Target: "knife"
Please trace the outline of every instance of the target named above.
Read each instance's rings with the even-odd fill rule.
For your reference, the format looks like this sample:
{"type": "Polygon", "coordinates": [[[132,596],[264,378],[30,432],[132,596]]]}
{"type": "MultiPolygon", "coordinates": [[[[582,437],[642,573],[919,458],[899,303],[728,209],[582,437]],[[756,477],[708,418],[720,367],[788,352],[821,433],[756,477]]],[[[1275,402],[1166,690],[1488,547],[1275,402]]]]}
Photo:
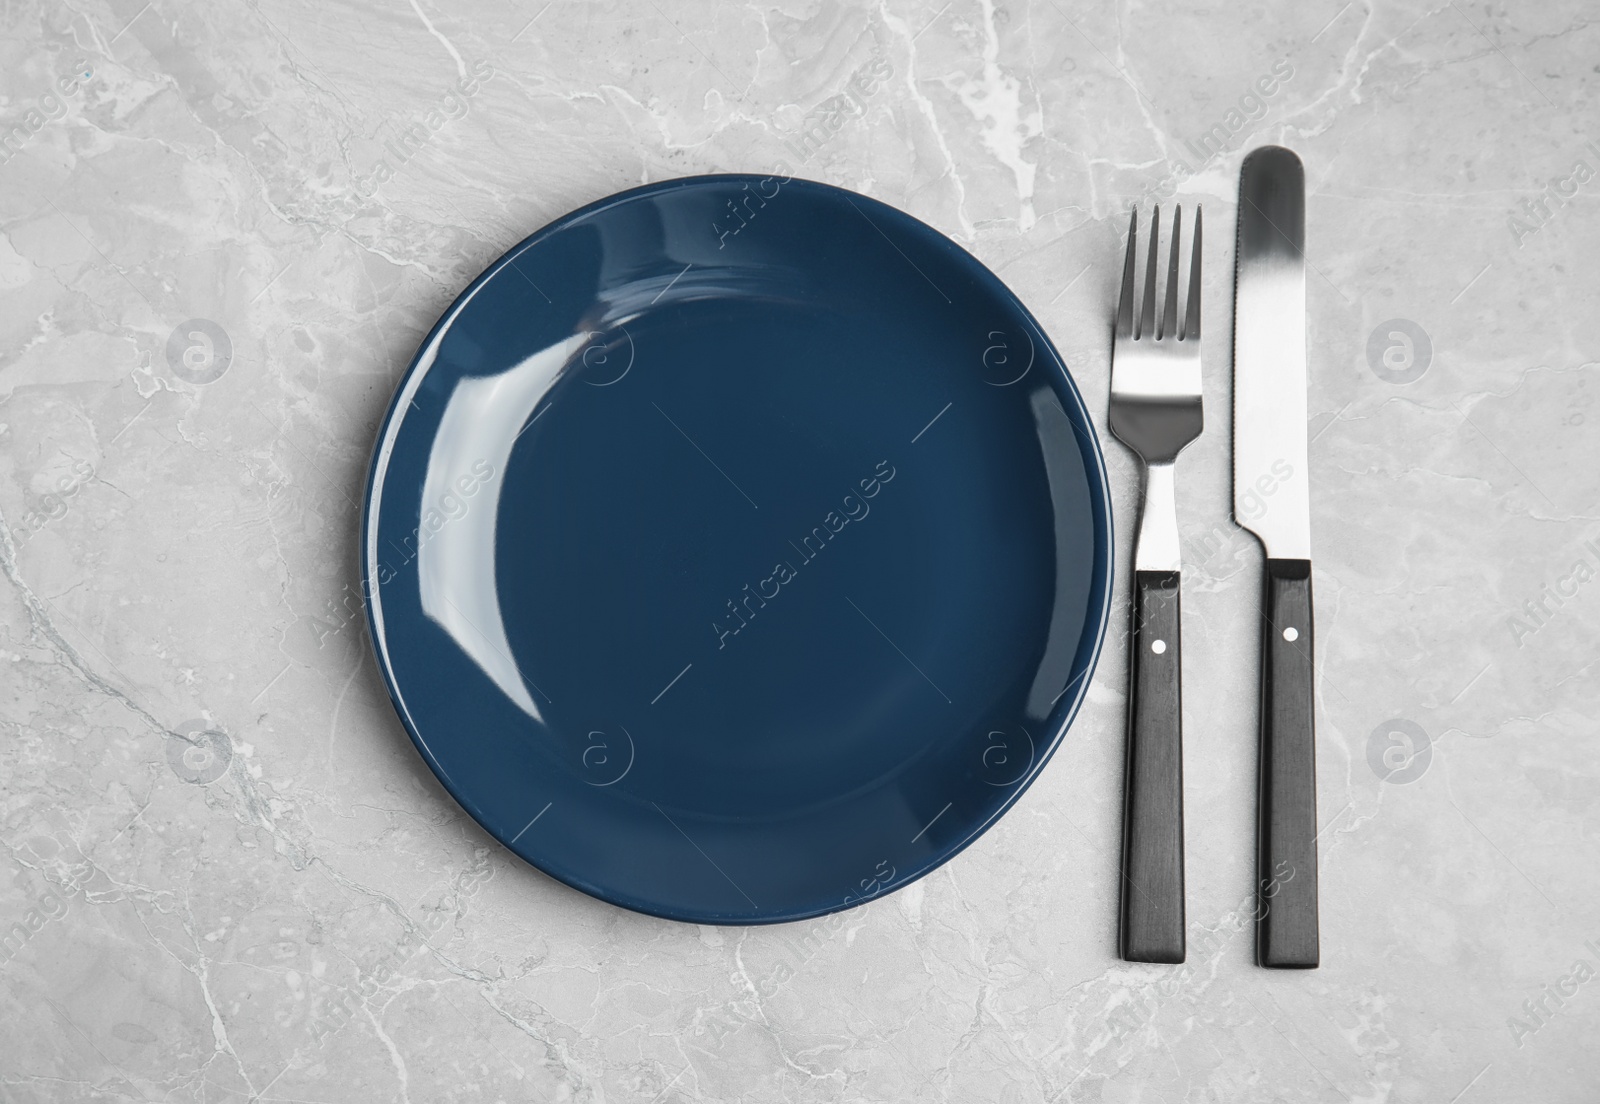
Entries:
{"type": "Polygon", "coordinates": [[[1304,169],[1296,154],[1279,146],[1254,150],[1241,168],[1237,242],[1234,347],[1233,487],[1235,520],[1261,540],[1266,556],[1261,628],[1257,952],[1259,965],[1271,968],[1316,968],[1319,962],[1314,721],[1313,617],[1307,432],[1304,225],[1304,169]]]}

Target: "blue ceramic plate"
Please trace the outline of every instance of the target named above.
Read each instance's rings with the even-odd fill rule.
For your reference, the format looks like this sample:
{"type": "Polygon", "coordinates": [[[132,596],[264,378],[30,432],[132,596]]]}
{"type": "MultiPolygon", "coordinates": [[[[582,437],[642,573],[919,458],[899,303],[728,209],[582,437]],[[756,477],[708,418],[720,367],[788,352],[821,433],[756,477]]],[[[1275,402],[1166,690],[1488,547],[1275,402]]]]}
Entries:
{"type": "Polygon", "coordinates": [[[1102,457],[1080,397],[1047,336],[1001,280],[941,234],[894,208],[839,188],[788,178],[726,175],[674,180],[621,193],[562,218],[513,248],[465,291],[431,332],[401,384],[379,435],[365,504],[362,554],[373,642],[396,709],[428,764],[463,807],[512,851],[565,884],[630,909],[683,921],[736,924],[788,921],[835,911],[908,883],[947,861],[997,820],[1045,765],[1082,699],[1104,635],[1110,582],[1111,523],[1102,457]]]}

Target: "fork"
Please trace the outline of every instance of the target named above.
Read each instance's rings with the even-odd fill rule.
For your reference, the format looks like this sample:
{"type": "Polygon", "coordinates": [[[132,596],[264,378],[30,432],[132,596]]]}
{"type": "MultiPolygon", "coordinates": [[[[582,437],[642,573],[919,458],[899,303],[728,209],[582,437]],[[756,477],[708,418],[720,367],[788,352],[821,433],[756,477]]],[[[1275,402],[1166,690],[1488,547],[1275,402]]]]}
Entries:
{"type": "Polygon", "coordinates": [[[1121,955],[1130,962],[1181,963],[1185,959],[1180,612],[1181,557],[1177,526],[1174,469],[1177,456],[1202,430],[1200,331],[1202,232],[1200,211],[1196,207],[1186,309],[1181,328],[1177,314],[1182,207],[1174,213],[1164,308],[1157,320],[1156,303],[1160,206],[1152,217],[1141,309],[1135,319],[1135,275],[1138,211],[1133,211],[1114,335],[1109,420],[1111,431],[1141,459],[1144,473],[1140,520],[1134,555],[1135,577],[1131,626],[1121,906],[1121,955]]]}

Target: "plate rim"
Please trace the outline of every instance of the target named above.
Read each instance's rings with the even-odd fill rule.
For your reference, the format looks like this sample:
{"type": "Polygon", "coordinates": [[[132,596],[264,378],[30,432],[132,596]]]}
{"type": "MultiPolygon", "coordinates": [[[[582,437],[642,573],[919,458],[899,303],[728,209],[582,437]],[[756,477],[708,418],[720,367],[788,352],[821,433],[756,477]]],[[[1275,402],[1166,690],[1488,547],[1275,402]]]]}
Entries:
{"type": "Polygon", "coordinates": [[[790,174],[737,172],[696,174],[646,183],[603,196],[547,222],[505,250],[455,296],[420,341],[398,381],[377,429],[362,491],[358,551],[362,597],[370,649],[394,711],[428,770],[479,828],[516,857],[545,876],[601,902],[652,917],[681,923],[747,927],[800,922],[839,914],[892,895],[945,866],[983,836],[1016,805],[1049,764],[1080,713],[1101,658],[1111,614],[1115,569],[1115,517],[1104,451],[1087,406],[1064,356],[1016,291],[958,241],[902,208],[838,185],[790,174]],[[575,872],[554,870],[504,839],[435,757],[410,714],[387,657],[380,596],[382,581],[373,579],[371,555],[389,457],[412,394],[432,368],[439,340],[487,281],[539,243],[615,205],[696,186],[754,183],[771,180],[814,188],[881,207],[908,221],[920,234],[947,249],[981,281],[996,286],[1043,341],[1059,366],[1050,365],[1047,376],[1079,441],[1096,529],[1088,617],[1075,651],[1072,682],[1080,684],[1051,730],[1037,761],[989,816],[974,822],[960,840],[937,850],[927,863],[867,896],[819,907],[726,918],[684,911],[628,895],[588,880],[575,872]],[[1077,658],[1087,635],[1093,644],[1080,667],[1077,658]]]}

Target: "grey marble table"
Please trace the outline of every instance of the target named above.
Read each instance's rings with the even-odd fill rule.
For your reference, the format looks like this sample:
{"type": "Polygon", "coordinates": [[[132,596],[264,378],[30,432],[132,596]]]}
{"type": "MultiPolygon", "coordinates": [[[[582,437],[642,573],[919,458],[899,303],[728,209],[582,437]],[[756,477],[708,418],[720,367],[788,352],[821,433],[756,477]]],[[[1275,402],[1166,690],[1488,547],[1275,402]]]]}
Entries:
{"type": "MultiPolygon", "coordinates": [[[[1139,1101],[1562,1102],[1600,1097],[1600,747],[1596,741],[1600,536],[1600,111],[1600,25],[1584,3],[1108,4],[609,1],[7,2],[0,17],[0,836],[0,1097],[7,1101],[1139,1101]],[[1190,958],[1185,969],[1124,964],[1115,955],[1125,658],[1113,642],[1063,750],[1005,821],[933,877],[825,922],[753,930],[698,928],[633,916],[561,887],[508,855],[455,806],[414,753],[384,695],[360,620],[355,506],[378,417],[423,332],[481,266],[555,215],[641,181],[783,165],[901,206],[956,239],[1009,281],[1058,341],[1104,430],[1111,313],[1129,207],[1175,196],[1208,212],[1207,430],[1180,471],[1186,559],[1190,958]],[[1259,551],[1230,521],[1228,401],[1233,205],[1240,157],[1268,141],[1298,149],[1308,170],[1314,523],[1318,573],[1324,967],[1272,973],[1251,965],[1259,551]]],[[[1134,460],[1106,436],[1123,558],[1134,512],[1134,460]]]]}

